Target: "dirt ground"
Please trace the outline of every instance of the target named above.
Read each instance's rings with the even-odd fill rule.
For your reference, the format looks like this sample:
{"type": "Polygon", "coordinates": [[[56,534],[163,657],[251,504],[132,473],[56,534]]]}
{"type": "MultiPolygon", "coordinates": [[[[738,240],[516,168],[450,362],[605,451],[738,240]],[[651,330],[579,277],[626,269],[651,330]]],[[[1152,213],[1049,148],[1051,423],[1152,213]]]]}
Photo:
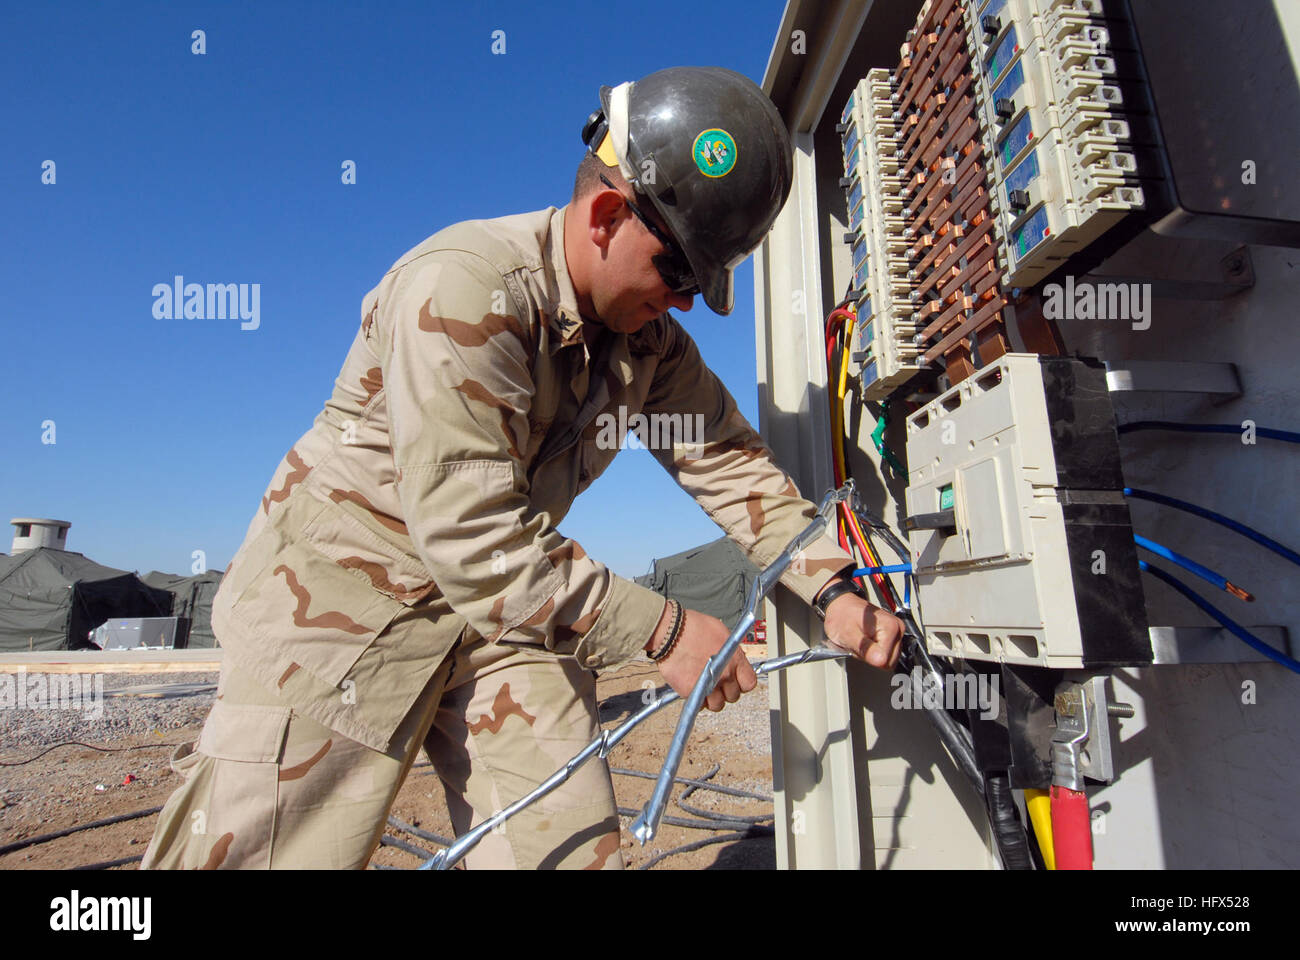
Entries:
{"type": "MultiPolygon", "coordinates": [[[[62,746],[25,765],[0,767],[0,845],[107,818],[161,806],[179,783],[169,764],[171,748],[159,746],[196,740],[202,721],[191,720],[176,728],[165,722],[151,733],[114,742],[113,747],[150,747],[107,753],[76,746],[62,746]]],[[[710,782],[768,796],[772,794],[767,679],[761,678],[758,688],[719,714],[701,712],[678,776],[699,779],[720,764],[710,782]]],[[[158,816],[151,815],[88,830],[1,855],[0,869],[67,869],[143,855],[158,816]]],[[[440,780],[422,755],[398,795],[390,814],[410,825],[447,838],[452,832],[440,780]]],[[[771,835],[716,844],[669,856],[652,869],[775,869],[775,847],[771,835]]],[[[647,661],[635,661],[618,671],[602,675],[598,682],[602,727],[613,729],[642,707],[645,691],[659,682],[657,670],[647,661]]],[[[676,702],[643,723],[610,753],[610,767],[657,773],[681,710],[676,702]]],[[[663,824],[654,840],[642,848],[628,832],[633,815],[621,816],[624,864],[633,869],[678,846],[727,833],[663,824]]],[[[772,814],[772,803],[697,790],[685,802],[701,810],[751,817],[772,814]]],[[[649,799],[653,780],[616,774],[613,778],[618,806],[636,811],[649,799]]],[[[370,866],[412,868],[422,862],[420,856],[393,846],[380,846],[370,866]]],[[[387,834],[431,853],[438,848],[391,825],[387,834]]],[[[41,751],[0,745],[0,758],[11,763],[41,751]]],[[[699,819],[677,807],[685,787],[676,785],[665,815],[699,819]]],[[[763,645],[745,646],[752,661],[764,657],[763,645]]],[[[137,861],[112,869],[138,869],[137,861]]]]}

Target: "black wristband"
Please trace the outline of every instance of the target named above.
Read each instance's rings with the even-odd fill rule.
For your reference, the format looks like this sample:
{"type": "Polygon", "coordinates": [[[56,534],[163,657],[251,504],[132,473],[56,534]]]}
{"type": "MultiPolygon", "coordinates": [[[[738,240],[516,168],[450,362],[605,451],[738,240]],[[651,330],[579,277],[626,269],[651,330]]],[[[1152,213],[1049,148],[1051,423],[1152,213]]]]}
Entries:
{"type": "Polygon", "coordinates": [[[865,600],[869,600],[862,587],[853,579],[846,577],[825,587],[813,605],[820,619],[825,620],[827,608],[832,600],[845,593],[853,593],[865,600]]]}
{"type": "Polygon", "coordinates": [[[671,599],[667,602],[674,607],[674,616],[670,630],[664,642],[659,649],[651,651],[646,655],[653,662],[658,662],[666,658],[674,647],[679,636],[685,620],[685,608],[677,601],[671,599]]]}

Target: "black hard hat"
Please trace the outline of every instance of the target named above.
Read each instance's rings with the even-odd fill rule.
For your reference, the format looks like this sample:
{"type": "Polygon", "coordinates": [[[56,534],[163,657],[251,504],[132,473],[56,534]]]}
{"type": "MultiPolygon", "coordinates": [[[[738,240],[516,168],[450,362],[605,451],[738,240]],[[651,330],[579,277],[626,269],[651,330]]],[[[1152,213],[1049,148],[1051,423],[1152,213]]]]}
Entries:
{"type": "Polygon", "coordinates": [[[759,245],[784,205],[792,184],[792,150],[788,132],[774,104],[753,81],[734,71],[716,67],[674,67],[657,71],[637,81],[600,89],[601,110],[591,115],[583,129],[584,143],[609,166],[617,165],[634,189],[650,198],[687,258],[707,305],[718,314],[728,314],[734,305],[733,270],[759,245]]]}

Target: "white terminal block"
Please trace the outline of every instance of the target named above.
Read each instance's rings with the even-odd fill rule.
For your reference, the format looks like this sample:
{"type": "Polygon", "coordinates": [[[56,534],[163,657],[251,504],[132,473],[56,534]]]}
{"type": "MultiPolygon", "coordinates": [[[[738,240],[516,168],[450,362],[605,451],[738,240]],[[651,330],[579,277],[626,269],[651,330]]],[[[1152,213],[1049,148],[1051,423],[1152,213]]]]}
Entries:
{"type": "Polygon", "coordinates": [[[1057,668],[1084,668],[1085,650],[1063,506],[1058,497],[1058,474],[1043,376],[1037,354],[1007,354],[907,417],[906,428],[909,477],[906,500],[909,517],[954,509],[954,529],[916,529],[908,533],[928,650],[943,656],[1057,668]]]}
{"type": "Polygon", "coordinates": [[[844,118],[852,127],[846,134],[846,176],[856,181],[850,195],[850,225],[859,233],[853,242],[854,286],[860,291],[855,344],[862,357],[859,373],[866,399],[882,400],[921,370],[918,361],[922,351],[912,340],[916,327],[912,320],[911,283],[904,230],[902,180],[898,173],[898,136],[894,119],[893,88],[889,71],[875,68],[859,83],[844,118]]]}
{"type": "Polygon", "coordinates": [[[1131,133],[1119,87],[1114,84],[1115,60],[1107,55],[1111,34],[1098,19],[1103,13],[1097,0],[990,0],[978,9],[974,3],[967,7],[967,20],[979,113],[994,182],[992,192],[999,237],[1007,252],[1005,287],[1032,287],[1074,253],[1093,241],[1131,211],[1145,207],[1134,155],[1125,149],[1131,133]],[[996,18],[999,32],[990,37],[983,28],[985,18],[996,18]]]}

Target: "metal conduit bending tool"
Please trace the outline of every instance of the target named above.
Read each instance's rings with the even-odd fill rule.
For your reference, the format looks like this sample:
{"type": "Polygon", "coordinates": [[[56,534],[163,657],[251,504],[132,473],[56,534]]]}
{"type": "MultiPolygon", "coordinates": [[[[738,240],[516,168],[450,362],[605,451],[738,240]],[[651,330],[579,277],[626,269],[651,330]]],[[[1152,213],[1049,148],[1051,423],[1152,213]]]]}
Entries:
{"type": "Polygon", "coordinates": [[[796,556],[825,533],[827,525],[834,522],[837,505],[853,496],[855,482],[850,478],[839,489],[828,492],[817,509],[818,515],[752,583],[743,615],[724,645],[708,662],[686,702],[650,799],[631,827],[634,836],[643,845],[655,836],[695,720],[707,695],[716,687],[720,674],[757,618],[758,604],[779,580],[796,556]]]}
{"type": "MultiPolygon", "coordinates": [[[[654,836],[680,763],[685,744],[704,698],[716,685],[718,675],[756,619],[758,603],[772,588],[796,556],[825,531],[826,524],[833,521],[837,505],[853,495],[854,482],[850,478],[840,489],[827,492],[818,509],[818,515],[756,579],[750,589],[744,614],[722,649],[710,660],[688,699],[650,802],[632,826],[634,833],[643,844],[654,836]]],[[[679,698],[677,693],[670,691],[647,705],[616,729],[604,731],[555,773],[529,793],[470,830],[421,865],[420,870],[448,870],[465,856],[488,832],[567,781],[577,769],[594,756],[606,757],[622,739],[644,720],[679,698]]],[[[760,676],[800,664],[850,657],[850,652],[830,647],[818,647],[763,661],[755,666],[755,674],[760,676]]]]}

